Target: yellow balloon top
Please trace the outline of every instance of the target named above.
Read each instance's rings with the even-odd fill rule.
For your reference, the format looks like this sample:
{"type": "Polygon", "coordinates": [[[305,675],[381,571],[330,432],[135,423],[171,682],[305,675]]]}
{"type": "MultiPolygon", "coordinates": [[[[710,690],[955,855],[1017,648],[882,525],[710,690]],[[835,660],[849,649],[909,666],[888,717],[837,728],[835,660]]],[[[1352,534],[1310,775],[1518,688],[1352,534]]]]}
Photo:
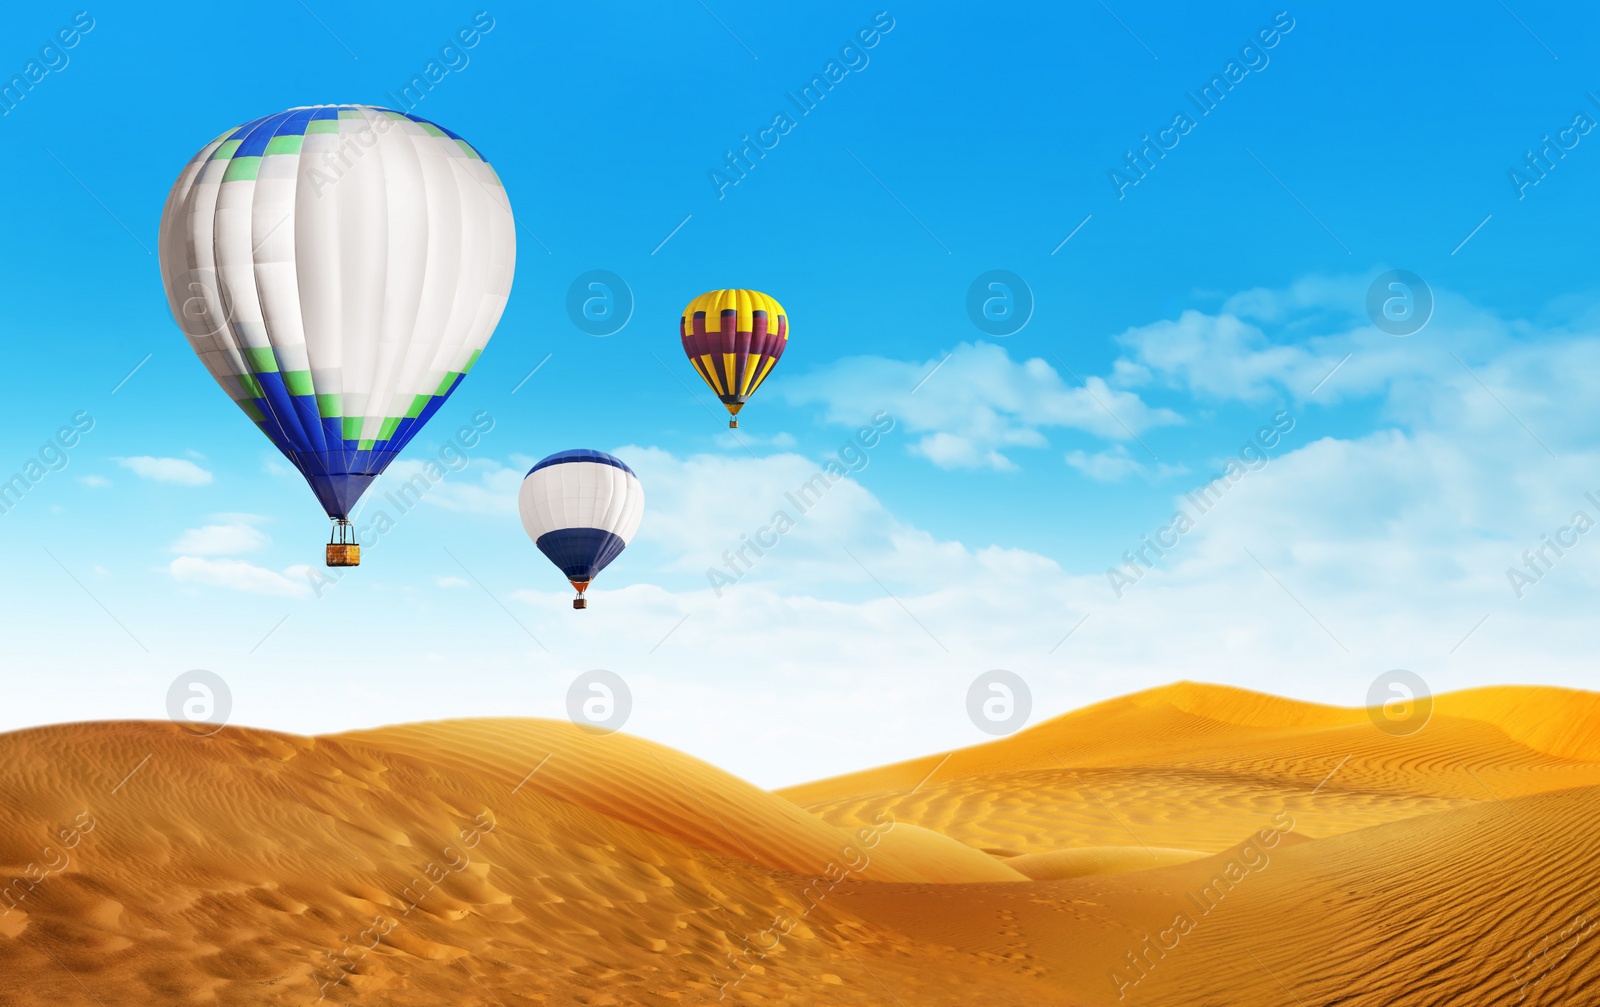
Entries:
{"type": "Polygon", "coordinates": [[[754,290],[734,288],[710,291],[694,298],[684,310],[682,322],[684,334],[692,332],[692,319],[696,313],[703,312],[708,320],[707,329],[716,329],[722,312],[729,309],[738,311],[737,332],[750,332],[753,327],[753,315],[755,311],[765,311],[768,317],[769,331],[777,334],[780,330],[778,319],[785,319],[781,330],[787,339],[787,319],[781,304],[767,294],[754,290]]]}

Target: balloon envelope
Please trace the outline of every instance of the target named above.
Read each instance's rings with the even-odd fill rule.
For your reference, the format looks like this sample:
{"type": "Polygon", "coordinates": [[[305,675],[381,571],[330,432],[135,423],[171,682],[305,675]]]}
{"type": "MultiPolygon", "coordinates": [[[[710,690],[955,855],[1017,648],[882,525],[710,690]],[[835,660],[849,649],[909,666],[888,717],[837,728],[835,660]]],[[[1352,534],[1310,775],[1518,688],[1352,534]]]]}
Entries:
{"type": "Polygon", "coordinates": [[[643,518],[644,499],[641,482],[624,462],[605,452],[589,449],[561,451],[538,462],[527,474],[519,491],[519,511],[525,530],[540,550],[576,586],[586,584],[621,553],[636,532],[643,518]]]}
{"type": "Polygon", "coordinates": [[[729,289],[707,292],[690,301],[680,320],[680,334],[684,352],[704,382],[715,392],[730,414],[736,416],[779,360],[788,342],[788,322],[782,306],[774,299],[756,290],[729,289]]]}
{"type": "Polygon", "coordinates": [[[506,194],[493,168],[460,136],[418,117],[370,106],[301,107],[248,122],[206,144],[184,169],[168,197],[161,224],[160,264],[171,310],[212,377],[300,471],[331,518],[344,519],[367,487],[441,406],[477,360],[504,310],[515,262],[514,220],[506,194]]]}

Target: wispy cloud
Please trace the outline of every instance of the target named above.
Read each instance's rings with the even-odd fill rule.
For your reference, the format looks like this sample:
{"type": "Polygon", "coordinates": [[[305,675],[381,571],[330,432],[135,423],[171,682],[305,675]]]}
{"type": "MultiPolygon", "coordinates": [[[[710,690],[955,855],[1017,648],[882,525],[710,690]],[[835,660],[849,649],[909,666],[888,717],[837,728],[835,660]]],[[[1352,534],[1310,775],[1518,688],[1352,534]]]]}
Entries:
{"type": "Polygon", "coordinates": [[[410,503],[424,502],[451,511],[495,515],[515,514],[518,489],[526,472],[526,468],[508,468],[488,459],[473,461],[457,471],[434,463],[407,459],[394,462],[368,492],[369,506],[379,506],[391,494],[410,503]]]}
{"type": "Polygon", "coordinates": [[[785,385],[790,402],[823,404],[829,421],[853,426],[864,422],[880,410],[888,413],[911,439],[910,450],[943,468],[990,468],[1003,470],[1016,467],[1005,451],[1016,448],[1045,448],[1049,443],[1044,431],[1050,428],[1076,429],[1116,442],[1131,440],[1150,428],[1184,422],[1176,412],[1146,404],[1136,392],[1110,386],[1103,377],[1069,374],[1064,367],[1041,358],[1014,360],[1005,348],[983,342],[961,346],[925,361],[905,361],[873,356],[848,358],[785,385]]]}
{"type": "Polygon", "coordinates": [[[213,480],[211,472],[186,459],[144,456],[114,459],[121,466],[133,472],[142,479],[159,482],[191,486],[209,485],[213,480]]]}
{"type": "Polygon", "coordinates": [[[212,524],[186,530],[170,547],[172,552],[188,556],[228,555],[254,551],[268,544],[269,538],[255,527],[258,519],[248,515],[242,515],[226,523],[212,524]]]}
{"type": "Polygon", "coordinates": [[[310,583],[305,575],[310,568],[304,565],[291,566],[281,573],[240,560],[189,556],[180,556],[172,561],[168,569],[174,579],[182,582],[222,587],[253,594],[300,598],[311,594],[310,583]]]}
{"type": "Polygon", "coordinates": [[[1132,455],[1123,444],[1115,444],[1105,450],[1091,453],[1078,449],[1065,454],[1065,462],[1091,479],[1101,482],[1118,482],[1135,475],[1154,480],[1185,473],[1190,470],[1185,466],[1168,464],[1163,462],[1148,465],[1132,455]]]}

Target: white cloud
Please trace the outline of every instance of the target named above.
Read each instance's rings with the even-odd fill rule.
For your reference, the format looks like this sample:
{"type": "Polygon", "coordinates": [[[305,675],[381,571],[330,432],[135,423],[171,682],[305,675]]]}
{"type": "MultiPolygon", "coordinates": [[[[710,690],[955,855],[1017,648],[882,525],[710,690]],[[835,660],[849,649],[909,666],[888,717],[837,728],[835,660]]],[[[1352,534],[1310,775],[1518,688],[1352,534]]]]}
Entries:
{"type": "Polygon", "coordinates": [[[268,544],[269,538],[254,526],[260,519],[246,514],[226,523],[214,524],[186,530],[170,547],[171,551],[179,554],[204,556],[237,554],[258,550],[268,544]]]}
{"type": "Polygon", "coordinates": [[[1065,459],[1068,465],[1094,480],[1101,482],[1119,482],[1131,475],[1137,475],[1149,479],[1159,479],[1189,472],[1187,467],[1158,461],[1152,466],[1136,458],[1123,444],[1116,444],[1108,449],[1091,454],[1078,448],[1066,454],[1065,459]]]}
{"type": "Polygon", "coordinates": [[[489,459],[472,460],[454,468],[434,460],[423,461],[402,459],[392,463],[364,496],[362,507],[381,506],[386,499],[404,500],[407,509],[421,502],[453,511],[489,515],[516,514],[516,497],[527,468],[507,467],[489,459]]]}
{"type": "Polygon", "coordinates": [[[106,488],[112,485],[111,481],[107,478],[103,476],[95,474],[90,474],[79,478],[80,483],[89,488],[94,489],[106,488]]]}
{"type": "Polygon", "coordinates": [[[462,578],[451,576],[442,576],[435,578],[435,582],[438,587],[450,589],[469,587],[469,582],[462,578]]]}
{"type": "Polygon", "coordinates": [[[114,459],[117,463],[143,479],[160,482],[192,486],[208,485],[213,481],[212,473],[186,459],[143,456],[114,459]]]}
{"type": "Polygon", "coordinates": [[[307,597],[312,593],[307,575],[310,568],[304,565],[292,566],[280,573],[241,560],[231,559],[216,559],[193,556],[179,556],[167,568],[173,578],[182,582],[223,587],[248,593],[296,598],[307,597]]]}
{"type": "Polygon", "coordinates": [[[1065,457],[1067,464],[1095,480],[1105,482],[1115,482],[1140,469],[1139,463],[1130,457],[1125,449],[1121,449],[1120,445],[1110,450],[1089,454],[1081,450],[1070,451],[1065,457]]]}
{"type": "Polygon", "coordinates": [[[1254,288],[1231,295],[1223,302],[1222,313],[1274,324],[1295,325],[1298,319],[1323,330],[1366,324],[1365,303],[1368,286],[1381,270],[1376,269],[1367,275],[1348,274],[1337,276],[1315,275],[1302,278],[1281,289],[1254,288]]]}
{"type": "Polygon", "coordinates": [[[1134,392],[1110,387],[1102,377],[1066,378],[1044,358],[1015,361],[1004,348],[983,342],[959,345],[947,355],[920,362],[874,357],[849,358],[785,384],[785,394],[792,403],[822,403],[830,422],[852,426],[868,423],[880,410],[889,414],[904,433],[917,435],[910,450],[944,468],[986,467],[1003,470],[1014,466],[1005,449],[1047,447],[1046,428],[1078,429],[1112,441],[1129,440],[1152,427],[1181,423],[1181,416],[1167,409],[1150,407],[1134,392]]]}
{"type": "MultiPolygon", "coordinates": [[[[1387,395],[1398,408],[1407,410],[1436,401],[1419,385],[1471,379],[1460,366],[1503,356],[1531,336],[1558,338],[1566,334],[1533,332],[1526,323],[1504,321],[1448,291],[1432,291],[1435,301],[1430,324],[1412,336],[1398,337],[1377,329],[1365,315],[1365,295],[1373,276],[1308,277],[1283,290],[1254,289],[1228,298],[1217,315],[1185,310],[1178,318],[1130,328],[1116,338],[1128,353],[1113,365],[1113,383],[1132,389],[1154,384],[1184,392],[1203,402],[1236,401],[1255,403],[1281,396],[1330,404],[1348,398],[1387,395]]],[[[1539,358],[1543,349],[1523,345],[1539,358]]]]}
{"type": "Polygon", "coordinates": [[[799,444],[798,440],[788,432],[780,431],[767,435],[755,432],[748,424],[740,428],[736,436],[737,442],[747,448],[767,448],[782,451],[795,449],[799,444]]]}
{"type": "MultiPolygon", "coordinates": [[[[924,436],[911,446],[912,453],[920,455],[943,469],[985,467],[1001,471],[1014,470],[1017,466],[998,450],[985,446],[982,439],[938,431],[924,436]]],[[[1047,443],[1043,436],[1031,431],[1017,431],[1001,438],[1006,444],[1033,447],[1044,447],[1047,443]]]]}
{"type": "Polygon", "coordinates": [[[1234,399],[1259,402],[1276,395],[1279,385],[1292,383],[1308,391],[1338,360],[1337,356],[1328,359],[1301,345],[1273,345],[1260,329],[1232,315],[1209,316],[1190,309],[1175,320],[1163,320],[1125,332],[1118,340],[1134,352],[1134,360],[1122,362],[1118,377],[1129,383],[1139,383],[1144,374],[1153,372],[1172,384],[1180,384],[1201,399],[1234,399]]]}
{"type": "MultiPolygon", "coordinates": [[[[896,521],[880,501],[852,477],[830,477],[819,462],[794,453],[760,457],[703,454],[680,458],[660,449],[629,446],[617,450],[638,473],[647,495],[647,512],[631,550],[664,569],[693,575],[696,586],[708,585],[707,569],[727,567],[726,553],[735,554],[735,572],[752,579],[782,582],[788,590],[826,590],[838,584],[836,564],[849,561],[840,546],[850,549],[871,565],[897,537],[920,534],[896,521]],[[779,535],[776,528],[793,525],[779,535]]],[[[872,450],[833,458],[838,471],[866,470],[876,454],[893,449],[888,434],[872,450]]],[[[863,579],[858,567],[851,580],[863,579]]]]}

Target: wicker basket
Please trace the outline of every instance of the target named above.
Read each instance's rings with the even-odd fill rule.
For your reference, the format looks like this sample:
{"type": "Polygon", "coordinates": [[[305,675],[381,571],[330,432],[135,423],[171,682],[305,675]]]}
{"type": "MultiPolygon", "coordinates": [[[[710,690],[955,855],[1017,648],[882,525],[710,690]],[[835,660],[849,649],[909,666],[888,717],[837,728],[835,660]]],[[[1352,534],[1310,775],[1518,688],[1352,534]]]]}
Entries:
{"type": "Polygon", "coordinates": [[[361,549],[358,543],[329,543],[326,548],[326,566],[331,567],[354,567],[360,564],[361,549]]]}

